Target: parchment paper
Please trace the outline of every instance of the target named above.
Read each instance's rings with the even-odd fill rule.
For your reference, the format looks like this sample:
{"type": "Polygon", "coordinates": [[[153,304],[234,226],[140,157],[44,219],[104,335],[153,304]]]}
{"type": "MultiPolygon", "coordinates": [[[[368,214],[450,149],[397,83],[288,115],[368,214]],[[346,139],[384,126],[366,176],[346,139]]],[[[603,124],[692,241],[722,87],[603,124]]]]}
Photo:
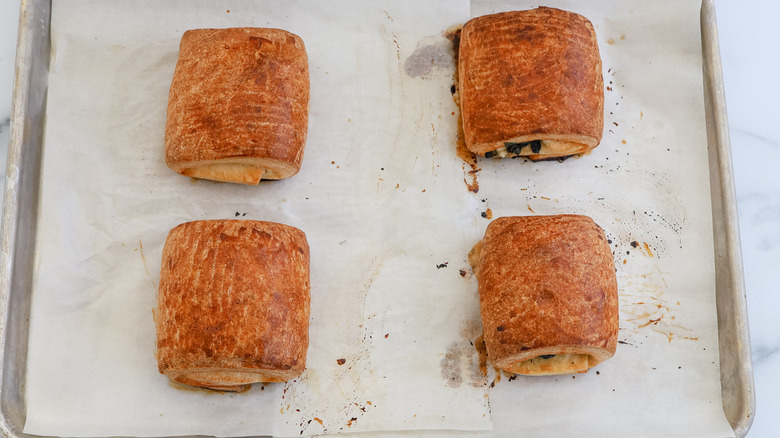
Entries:
{"type": "Polygon", "coordinates": [[[263,435],[295,436],[346,431],[410,431],[414,435],[470,434],[494,428],[490,435],[667,436],[730,436],[720,402],[710,198],[704,123],[697,2],[547,2],[582,13],[593,21],[600,41],[606,89],[605,139],[592,154],[562,163],[479,160],[476,172],[455,155],[457,110],[451,95],[454,65],[444,30],[482,13],[536,6],[522,2],[469,4],[465,2],[115,2],[79,1],[53,4],[52,56],[38,243],[39,270],[33,296],[27,387],[27,433],[67,436],[263,435]],[[162,246],[168,230],[183,221],[228,217],[278,221],[306,231],[312,251],[312,321],[307,373],[290,383],[254,386],[248,393],[229,395],[171,386],[155,367],[153,318],[162,246]],[[620,290],[621,341],[616,356],[583,376],[535,378],[480,373],[473,342],[480,330],[476,284],[465,255],[482,235],[491,215],[586,213],[604,227],[614,246],[620,290]],[[301,35],[309,52],[312,89],[309,134],[302,171],[291,179],[250,187],[191,180],[168,170],[162,158],[167,96],[181,34],[192,27],[279,26],[301,35]]]}

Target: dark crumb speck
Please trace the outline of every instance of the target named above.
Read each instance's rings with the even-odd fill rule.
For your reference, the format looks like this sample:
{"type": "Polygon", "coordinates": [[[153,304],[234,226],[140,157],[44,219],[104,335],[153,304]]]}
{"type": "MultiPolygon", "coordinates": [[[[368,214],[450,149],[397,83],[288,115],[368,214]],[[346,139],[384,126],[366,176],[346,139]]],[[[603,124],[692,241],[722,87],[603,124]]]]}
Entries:
{"type": "Polygon", "coordinates": [[[341,359],[337,359],[337,363],[340,365],[341,365],[345,364],[346,360],[345,358],[339,358],[341,359]]]}
{"type": "Polygon", "coordinates": [[[610,244],[613,242],[611,241],[613,240],[609,239],[606,241],[610,244]]]}
{"type": "Polygon", "coordinates": [[[456,90],[456,86],[453,84],[450,89],[451,93],[451,94],[455,94],[456,90]]]}
{"type": "Polygon", "coordinates": [[[247,213],[243,213],[242,216],[242,217],[246,216],[247,213]]]}
{"type": "Polygon", "coordinates": [[[486,212],[482,212],[481,215],[483,218],[487,218],[487,214],[486,212]]]}
{"type": "Polygon", "coordinates": [[[241,213],[237,212],[235,214],[236,217],[240,216],[240,214],[241,213]]]}
{"type": "Polygon", "coordinates": [[[383,336],[386,338],[390,337],[389,336],[389,333],[388,333],[383,336]]]}
{"type": "Polygon", "coordinates": [[[467,273],[465,270],[461,269],[460,271],[459,269],[459,273],[461,277],[465,277],[467,273]]]}
{"type": "Polygon", "coordinates": [[[436,265],[437,269],[445,268],[447,267],[449,262],[444,262],[444,263],[436,265]]]}
{"type": "Polygon", "coordinates": [[[596,371],[596,375],[600,375],[600,371],[596,371]]]}
{"type": "Polygon", "coordinates": [[[502,325],[500,325],[496,327],[496,330],[500,332],[504,331],[505,329],[506,328],[502,325]]]}
{"type": "Polygon", "coordinates": [[[637,241],[633,241],[629,244],[634,248],[637,248],[639,245],[637,241]]]}
{"type": "Polygon", "coordinates": [[[517,376],[516,374],[513,375],[508,378],[508,381],[511,381],[516,380],[517,376]]]}

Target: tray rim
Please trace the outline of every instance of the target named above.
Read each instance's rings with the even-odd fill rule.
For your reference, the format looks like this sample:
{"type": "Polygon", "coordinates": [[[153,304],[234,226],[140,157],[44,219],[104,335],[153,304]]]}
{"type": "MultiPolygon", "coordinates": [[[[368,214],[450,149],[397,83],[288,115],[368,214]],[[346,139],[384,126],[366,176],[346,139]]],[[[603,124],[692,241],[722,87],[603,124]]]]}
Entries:
{"type": "MultiPolygon", "coordinates": [[[[0,432],[7,437],[34,437],[22,432],[26,413],[24,394],[29,306],[16,291],[30,285],[34,254],[27,242],[34,241],[40,166],[35,166],[43,139],[50,43],[49,26],[52,0],[21,0],[7,165],[0,242],[0,432]],[[23,172],[28,163],[33,163],[33,172],[23,172]],[[25,263],[29,265],[26,269],[16,267],[25,263]]],[[[721,378],[724,412],[737,437],[744,437],[751,427],[755,410],[755,394],[737,209],[721,62],[720,58],[714,0],[702,0],[700,20],[701,28],[705,106],[708,113],[708,144],[716,144],[715,148],[710,147],[710,163],[714,238],[716,242],[716,257],[719,341],[722,347],[724,336],[736,336],[735,351],[721,349],[721,378]]]]}

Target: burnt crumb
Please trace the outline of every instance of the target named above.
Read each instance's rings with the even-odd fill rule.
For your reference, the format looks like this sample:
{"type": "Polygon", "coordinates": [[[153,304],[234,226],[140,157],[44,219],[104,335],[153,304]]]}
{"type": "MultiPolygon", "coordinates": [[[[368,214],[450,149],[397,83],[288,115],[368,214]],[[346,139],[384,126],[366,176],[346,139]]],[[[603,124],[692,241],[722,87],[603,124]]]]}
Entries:
{"type": "Polygon", "coordinates": [[[235,213],[235,217],[237,217],[241,215],[239,214],[241,213],[237,212],[235,213]]]}
{"type": "Polygon", "coordinates": [[[612,240],[610,239],[607,240],[608,244],[612,244],[612,240]]]}
{"type": "Polygon", "coordinates": [[[486,212],[482,212],[481,215],[483,218],[487,218],[487,214],[486,212]]]}
{"type": "Polygon", "coordinates": [[[637,248],[639,245],[637,241],[633,241],[629,244],[634,248],[637,248]]]}
{"type": "Polygon", "coordinates": [[[494,388],[495,386],[495,380],[491,382],[489,386],[490,388],[494,388]]]}
{"type": "Polygon", "coordinates": [[[494,151],[486,151],[484,155],[485,158],[492,158],[498,154],[494,151]]]}
{"type": "Polygon", "coordinates": [[[242,217],[246,216],[247,213],[243,213],[242,216],[242,217]]]}
{"type": "Polygon", "coordinates": [[[467,274],[468,273],[464,270],[463,269],[459,270],[459,273],[461,277],[465,277],[467,274]]]}
{"type": "Polygon", "coordinates": [[[516,380],[517,376],[516,374],[513,375],[508,378],[508,381],[511,381],[516,380]]]}
{"type": "Polygon", "coordinates": [[[550,354],[546,355],[542,355],[538,356],[539,358],[544,359],[549,359],[555,356],[555,354],[550,354]]]}
{"type": "Polygon", "coordinates": [[[444,263],[436,265],[437,269],[439,269],[448,267],[448,263],[450,262],[444,262],[444,263]]]}
{"type": "Polygon", "coordinates": [[[506,328],[502,325],[500,325],[496,327],[496,330],[500,332],[504,331],[505,329],[506,328]]]}
{"type": "Polygon", "coordinates": [[[600,371],[596,371],[596,375],[600,375],[600,371]]]}
{"type": "Polygon", "coordinates": [[[619,340],[618,342],[619,344],[623,344],[630,345],[629,343],[625,341],[619,340]]]}
{"type": "Polygon", "coordinates": [[[457,90],[456,86],[453,84],[450,88],[450,90],[451,94],[455,94],[457,90]]]}
{"type": "Polygon", "coordinates": [[[344,358],[340,358],[336,360],[339,365],[344,365],[346,363],[346,359],[344,358]]]}

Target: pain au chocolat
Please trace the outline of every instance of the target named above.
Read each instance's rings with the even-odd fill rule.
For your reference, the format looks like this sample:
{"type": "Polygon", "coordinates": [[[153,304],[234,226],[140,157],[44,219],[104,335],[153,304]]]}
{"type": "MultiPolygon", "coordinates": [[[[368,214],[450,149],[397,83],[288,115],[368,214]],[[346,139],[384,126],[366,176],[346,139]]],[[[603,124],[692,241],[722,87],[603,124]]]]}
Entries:
{"type": "Polygon", "coordinates": [[[307,134],[310,85],[307,54],[301,38],[285,30],[261,28],[229,28],[225,29],[196,29],[185,32],[181,39],[179,55],[170,89],[165,136],[165,157],[167,165],[180,174],[197,178],[245,184],[258,184],[261,179],[283,179],[298,173],[302,162],[307,134]]]}
{"type": "Polygon", "coordinates": [[[618,338],[618,301],[616,277],[612,252],[602,229],[588,217],[573,215],[553,216],[503,217],[491,222],[481,243],[476,245],[469,258],[478,280],[481,314],[488,357],[496,367],[514,373],[529,375],[552,375],[584,372],[614,355],[618,338]]]}
{"type": "Polygon", "coordinates": [[[531,10],[507,12],[477,17],[467,22],[462,30],[459,48],[458,75],[461,110],[466,147],[472,152],[487,157],[505,157],[522,156],[534,160],[558,158],[582,154],[596,147],[602,138],[604,96],[601,59],[594,29],[589,20],[579,14],[552,8],[541,7],[531,10]]]}
{"type": "Polygon", "coordinates": [[[253,383],[286,381],[304,372],[309,338],[308,332],[310,308],[309,250],[305,234],[297,228],[277,223],[241,220],[208,220],[183,223],[171,230],[164,245],[156,316],[157,336],[157,357],[159,371],[175,382],[217,390],[238,391],[253,383]]]}

